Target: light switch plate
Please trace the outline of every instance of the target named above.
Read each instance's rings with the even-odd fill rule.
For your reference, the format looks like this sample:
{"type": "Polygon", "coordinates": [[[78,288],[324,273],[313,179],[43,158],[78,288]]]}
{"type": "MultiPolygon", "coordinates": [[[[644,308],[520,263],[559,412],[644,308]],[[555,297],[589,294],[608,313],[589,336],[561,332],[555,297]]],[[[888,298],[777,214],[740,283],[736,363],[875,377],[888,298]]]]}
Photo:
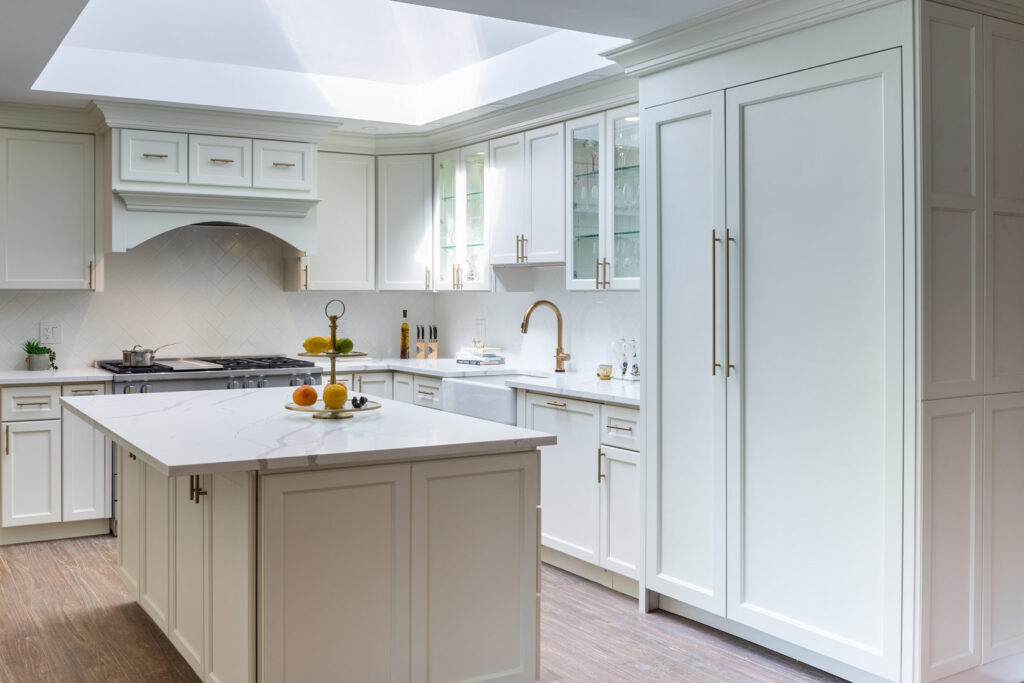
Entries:
{"type": "Polygon", "coordinates": [[[62,343],[62,324],[58,321],[44,321],[39,323],[39,339],[41,344],[45,345],[62,343]]]}

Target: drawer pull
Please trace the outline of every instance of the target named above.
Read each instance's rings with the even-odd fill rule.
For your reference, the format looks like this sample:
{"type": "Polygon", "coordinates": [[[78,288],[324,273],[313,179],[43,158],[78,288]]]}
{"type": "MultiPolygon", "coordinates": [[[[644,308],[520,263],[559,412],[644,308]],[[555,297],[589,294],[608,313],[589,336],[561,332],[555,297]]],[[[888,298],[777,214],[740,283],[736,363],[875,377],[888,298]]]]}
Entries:
{"type": "Polygon", "coordinates": [[[92,395],[97,393],[97,390],[93,389],[72,389],[72,395],[92,395]]]}
{"type": "Polygon", "coordinates": [[[129,455],[130,459],[135,460],[137,460],[137,456],[133,453],[130,452],[129,455]]]}
{"type": "Polygon", "coordinates": [[[146,158],[159,159],[168,158],[168,154],[156,153],[143,153],[141,157],[146,158]]]}
{"type": "Polygon", "coordinates": [[[626,427],[608,424],[607,428],[621,431],[632,432],[634,428],[630,427],[626,427]]]}
{"type": "Polygon", "coordinates": [[[234,163],[235,159],[223,158],[210,158],[210,163],[223,163],[227,164],[234,163]]]}
{"type": "Polygon", "coordinates": [[[295,163],[285,162],[272,162],[272,166],[276,168],[290,168],[295,166],[295,163]]]}
{"type": "Polygon", "coordinates": [[[421,390],[418,390],[418,393],[422,396],[428,396],[432,397],[435,395],[434,392],[421,390]]]}
{"type": "Polygon", "coordinates": [[[549,401],[545,403],[547,405],[562,408],[566,408],[567,404],[563,402],[549,401]]]}
{"type": "Polygon", "coordinates": [[[43,402],[18,402],[15,404],[19,407],[36,406],[49,406],[48,400],[43,402]]]}
{"type": "Polygon", "coordinates": [[[9,456],[10,452],[10,425],[6,426],[5,449],[5,451],[9,456]]]}

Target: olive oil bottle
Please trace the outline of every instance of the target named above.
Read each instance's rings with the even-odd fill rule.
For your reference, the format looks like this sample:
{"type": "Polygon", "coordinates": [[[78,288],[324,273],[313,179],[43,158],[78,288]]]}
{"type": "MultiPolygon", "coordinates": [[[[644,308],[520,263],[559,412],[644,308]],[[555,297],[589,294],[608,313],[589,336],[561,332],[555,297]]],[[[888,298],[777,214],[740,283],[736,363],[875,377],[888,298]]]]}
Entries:
{"type": "Polygon", "coordinates": [[[400,358],[403,359],[408,359],[410,356],[410,347],[409,326],[407,322],[407,309],[403,309],[403,321],[401,327],[400,358]]]}

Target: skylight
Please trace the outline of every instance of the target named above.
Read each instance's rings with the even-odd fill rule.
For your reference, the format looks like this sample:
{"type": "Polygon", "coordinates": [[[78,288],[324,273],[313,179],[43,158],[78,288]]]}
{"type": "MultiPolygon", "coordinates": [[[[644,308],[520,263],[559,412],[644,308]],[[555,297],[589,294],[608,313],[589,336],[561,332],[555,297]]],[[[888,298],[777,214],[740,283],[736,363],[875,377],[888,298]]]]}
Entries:
{"type": "Polygon", "coordinates": [[[598,53],[629,42],[622,39],[381,0],[178,0],[172,3],[155,0],[91,0],[34,85],[33,89],[115,98],[421,125],[564,81],[611,65],[598,53]]]}

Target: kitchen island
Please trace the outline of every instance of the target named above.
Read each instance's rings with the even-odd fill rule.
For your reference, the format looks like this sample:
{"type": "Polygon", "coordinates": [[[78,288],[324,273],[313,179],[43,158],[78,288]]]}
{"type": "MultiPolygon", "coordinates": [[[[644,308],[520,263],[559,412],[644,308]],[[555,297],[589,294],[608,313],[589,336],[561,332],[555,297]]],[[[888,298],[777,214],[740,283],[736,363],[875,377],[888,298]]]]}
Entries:
{"type": "Polygon", "coordinates": [[[538,608],[539,447],[556,441],[549,435],[386,400],[381,409],[342,420],[321,420],[285,410],[290,388],[69,398],[62,402],[71,411],[110,437],[118,445],[119,571],[138,602],[204,680],[224,683],[250,681],[361,681],[534,680],[537,672],[538,608]]]}

